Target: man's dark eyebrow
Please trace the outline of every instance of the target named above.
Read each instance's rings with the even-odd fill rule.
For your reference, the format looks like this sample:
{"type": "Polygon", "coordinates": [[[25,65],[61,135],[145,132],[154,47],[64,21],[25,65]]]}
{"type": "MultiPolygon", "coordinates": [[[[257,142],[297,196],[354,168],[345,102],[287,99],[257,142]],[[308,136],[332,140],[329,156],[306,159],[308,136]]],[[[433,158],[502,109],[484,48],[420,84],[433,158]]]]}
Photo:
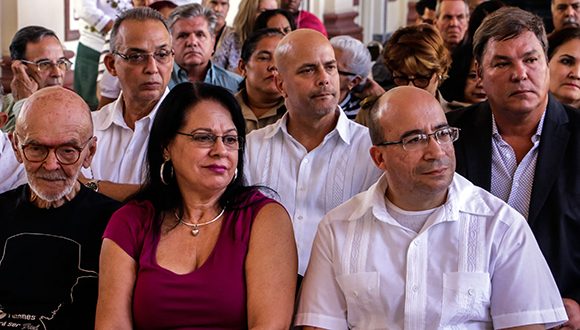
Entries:
{"type": "Polygon", "coordinates": [[[268,50],[260,50],[256,52],[256,55],[266,54],[268,55],[272,55],[272,52],[268,50]]]}
{"type": "Polygon", "coordinates": [[[403,133],[400,138],[402,139],[409,136],[419,134],[424,134],[424,131],[417,129],[412,129],[414,130],[410,130],[403,133]]]}
{"type": "Polygon", "coordinates": [[[338,62],[334,59],[332,60],[331,60],[324,62],[324,64],[325,66],[329,65],[333,65],[337,63],[338,62]]]}
{"type": "MultiPolygon", "coordinates": [[[[426,133],[422,130],[418,129],[413,129],[415,130],[410,130],[405,132],[401,135],[401,139],[412,135],[419,134],[424,134],[426,133]]],[[[443,123],[436,125],[433,130],[437,130],[443,128],[449,127],[448,123],[443,123]]]]}
{"type": "MultiPolygon", "coordinates": [[[[495,60],[512,60],[512,58],[511,56],[501,55],[495,55],[492,57],[492,61],[495,60]]],[[[534,55],[540,53],[535,49],[533,49],[523,54],[522,58],[528,57],[529,56],[534,55]]]]}
{"type": "MultiPolygon", "coordinates": [[[[149,51],[136,47],[129,47],[131,48],[127,48],[126,52],[144,53],[146,53],[149,51]]],[[[170,47],[169,46],[168,44],[163,44],[155,47],[156,50],[166,48],[170,47]]]]}

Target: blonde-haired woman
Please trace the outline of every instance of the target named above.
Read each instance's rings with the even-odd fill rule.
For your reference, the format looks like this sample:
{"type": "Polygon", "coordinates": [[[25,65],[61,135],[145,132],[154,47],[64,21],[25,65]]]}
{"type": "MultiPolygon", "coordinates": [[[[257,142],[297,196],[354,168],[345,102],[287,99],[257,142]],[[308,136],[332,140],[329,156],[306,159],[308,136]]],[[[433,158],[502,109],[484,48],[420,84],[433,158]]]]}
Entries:
{"type": "Polygon", "coordinates": [[[253,29],[257,16],[264,11],[278,8],[278,2],[275,0],[241,0],[238,11],[234,20],[233,30],[229,31],[224,35],[222,43],[213,56],[213,63],[226,69],[239,74],[238,65],[242,45],[253,29]]]}

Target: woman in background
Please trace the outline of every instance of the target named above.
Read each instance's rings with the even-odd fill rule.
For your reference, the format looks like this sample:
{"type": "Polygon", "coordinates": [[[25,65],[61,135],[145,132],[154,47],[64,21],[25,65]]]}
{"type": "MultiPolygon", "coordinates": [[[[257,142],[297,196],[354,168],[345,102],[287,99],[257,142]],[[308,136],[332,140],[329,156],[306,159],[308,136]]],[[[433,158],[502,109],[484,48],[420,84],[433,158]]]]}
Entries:
{"type": "Polygon", "coordinates": [[[272,10],[267,10],[261,13],[256,19],[254,27],[254,31],[255,31],[267,28],[273,28],[279,30],[285,35],[296,29],[296,24],[293,17],[291,13],[286,10],[282,9],[274,9],[272,10]]]}
{"type": "Polygon", "coordinates": [[[207,84],[182,83],[173,88],[161,105],[152,127],[147,153],[148,173],[144,186],[132,200],[113,215],[105,232],[101,254],[96,329],[165,329],[206,328],[239,329],[258,328],[269,329],[288,329],[291,323],[296,282],[297,258],[291,222],[287,213],[281,205],[261,193],[258,188],[244,186],[243,165],[245,123],[239,107],[233,96],[224,88],[207,84]]]}
{"type": "Polygon", "coordinates": [[[392,73],[394,83],[398,86],[409,85],[426,90],[438,99],[445,111],[449,111],[448,103],[443,98],[439,92],[438,89],[443,80],[447,78],[447,73],[451,64],[451,60],[449,52],[445,46],[443,39],[436,28],[428,24],[419,24],[419,25],[404,27],[395,31],[386,46],[383,54],[386,65],[392,73]]]}
{"type": "Polygon", "coordinates": [[[550,92],[561,102],[576,108],[580,108],[580,28],[576,27],[572,27],[555,31],[548,37],[549,48],[548,55],[549,59],[550,79],[550,92]]]}
{"type": "Polygon", "coordinates": [[[275,79],[277,72],[274,61],[274,53],[277,45],[284,36],[278,29],[262,29],[254,32],[247,38],[242,48],[241,58],[239,64],[239,69],[244,79],[240,85],[240,90],[235,96],[241,107],[243,115],[246,121],[246,129],[248,133],[255,129],[261,128],[274,123],[283,116],[286,111],[284,104],[284,99],[280,91],[276,86],[275,79]]]}
{"type": "Polygon", "coordinates": [[[238,64],[240,56],[241,48],[249,34],[253,31],[255,22],[258,15],[264,11],[278,8],[278,4],[276,0],[244,0],[240,2],[238,11],[234,19],[233,30],[224,32],[228,34],[223,36],[222,47],[217,49],[213,57],[213,62],[223,68],[239,74],[238,68],[238,64]]]}

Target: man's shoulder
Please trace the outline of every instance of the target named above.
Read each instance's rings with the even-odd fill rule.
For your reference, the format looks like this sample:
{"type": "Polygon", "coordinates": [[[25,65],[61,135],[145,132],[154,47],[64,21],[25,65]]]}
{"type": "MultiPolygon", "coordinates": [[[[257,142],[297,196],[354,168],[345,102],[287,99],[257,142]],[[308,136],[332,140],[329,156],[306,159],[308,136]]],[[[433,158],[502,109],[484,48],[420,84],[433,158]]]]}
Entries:
{"type": "Polygon", "coordinates": [[[455,110],[447,112],[446,115],[449,125],[456,127],[459,127],[471,124],[473,124],[476,119],[487,106],[486,102],[482,103],[479,103],[455,110]]]}
{"type": "MultiPolygon", "coordinates": [[[[562,107],[563,110],[566,115],[569,122],[573,125],[577,127],[580,126],[580,109],[576,108],[573,107],[565,104],[559,103],[562,107]]],[[[580,134],[580,131],[576,131],[573,133],[580,134]]]]}
{"type": "Polygon", "coordinates": [[[472,183],[464,177],[456,173],[451,186],[454,195],[457,196],[457,202],[458,211],[462,213],[466,213],[487,218],[494,218],[503,223],[510,225],[515,221],[525,221],[522,215],[502,200],[484,189],[477,186],[472,183]]]}
{"type": "Polygon", "coordinates": [[[21,203],[26,201],[26,189],[27,185],[25,184],[10,190],[6,191],[0,194],[0,214],[4,214],[10,210],[18,207],[21,203]]]}
{"type": "Polygon", "coordinates": [[[114,211],[122,206],[122,203],[100,193],[95,192],[81,184],[81,189],[78,195],[79,201],[88,210],[96,210],[103,209],[107,212],[114,211]]]}
{"type": "Polygon", "coordinates": [[[116,109],[116,106],[123,94],[120,94],[118,99],[104,106],[96,111],[92,111],[91,114],[95,130],[98,131],[107,129],[113,121],[114,113],[116,109]]]}
{"type": "Polygon", "coordinates": [[[271,137],[274,133],[280,129],[278,121],[274,123],[266,126],[262,128],[256,129],[250,132],[246,137],[246,139],[248,143],[257,144],[262,144],[264,143],[266,138],[271,137]]]}
{"type": "Polygon", "coordinates": [[[342,222],[362,221],[366,214],[371,211],[373,207],[377,205],[376,196],[381,189],[380,185],[382,181],[377,181],[365,191],[360,192],[328,212],[324,217],[325,223],[331,225],[342,222]]]}
{"type": "MultiPolygon", "coordinates": [[[[244,79],[240,75],[225,69],[218,65],[216,65],[211,61],[211,66],[214,73],[215,78],[217,82],[221,82],[231,84],[235,84],[234,92],[238,91],[238,85],[244,79]]],[[[228,86],[219,85],[223,87],[229,88],[229,84],[228,86]]]]}

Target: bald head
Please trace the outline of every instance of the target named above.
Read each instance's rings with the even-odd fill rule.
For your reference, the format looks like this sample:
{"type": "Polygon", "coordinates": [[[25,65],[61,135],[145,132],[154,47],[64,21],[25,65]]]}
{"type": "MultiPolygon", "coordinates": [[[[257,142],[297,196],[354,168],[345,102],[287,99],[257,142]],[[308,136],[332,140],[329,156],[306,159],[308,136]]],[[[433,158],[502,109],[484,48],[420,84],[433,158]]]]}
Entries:
{"type": "Polygon", "coordinates": [[[340,91],[338,70],[334,50],[326,37],[317,31],[306,29],[299,29],[288,34],[281,40],[276,49],[274,58],[279,72],[275,77],[277,86],[285,99],[285,104],[289,114],[290,122],[297,118],[308,121],[317,121],[321,119],[328,119],[336,114],[340,91]]]}
{"type": "Polygon", "coordinates": [[[369,127],[372,143],[377,144],[385,141],[385,134],[393,130],[394,127],[398,127],[399,120],[403,117],[408,117],[412,122],[416,116],[417,120],[427,112],[441,113],[439,117],[445,120],[444,112],[440,104],[435,97],[424,89],[408,86],[401,86],[392,89],[383,94],[376,102],[371,110],[369,127]],[[413,103],[408,101],[413,99],[413,103]]]}
{"type": "Polygon", "coordinates": [[[276,49],[275,54],[275,58],[276,64],[280,73],[287,71],[289,65],[301,59],[300,53],[307,51],[316,51],[321,47],[328,47],[332,49],[330,42],[324,35],[317,31],[310,29],[299,29],[289,33],[281,40],[276,49]]]}
{"type": "Polygon", "coordinates": [[[91,114],[88,106],[80,96],[74,92],[59,86],[54,86],[42,89],[36,92],[25,101],[17,118],[15,131],[21,135],[25,135],[32,124],[49,129],[55,126],[64,126],[78,130],[82,135],[88,138],[92,135],[93,129],[91,114]]]}

